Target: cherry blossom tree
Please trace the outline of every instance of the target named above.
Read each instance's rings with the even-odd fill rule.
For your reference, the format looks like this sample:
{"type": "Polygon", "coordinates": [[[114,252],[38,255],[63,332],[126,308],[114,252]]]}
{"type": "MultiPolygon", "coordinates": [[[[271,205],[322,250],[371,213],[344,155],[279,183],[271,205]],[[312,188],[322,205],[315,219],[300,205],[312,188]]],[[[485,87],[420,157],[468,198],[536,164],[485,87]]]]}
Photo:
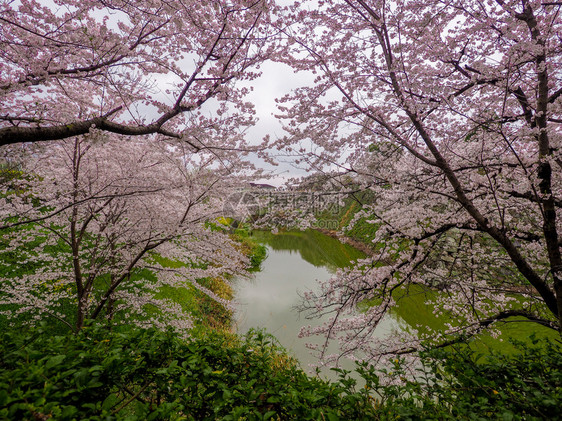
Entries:
{"type": "Polygon", "coordinates": [[[258,75],[256,68],[269,54],[267,26],[270,5],[267,0],[151,1],[135,2],[120,0],[72,1],[1,0],[0,9],[0,145],[61,139],[87,133],[93,127],[106,132],[131,136],[156,134],[160,136],[179,139],[197,150],[212,147],[223,149],[243,146],[235,135],[219,144],[207,133],[218,129],[235,134],[252,123],[253,106],[243,100],[249,89],[235,86],[235,82],[254,79],[258,75]]]}
{"type": "Polygon", "coordinates": [[[1,204],[3,254],[16,253],[21,270],[13,264],[14,275],[2,283],[1,302],[38,316],[49,314],[80,330],[86,320],[123,314],[145,323],[188,325],[177,304],[156,299],[162,286],[187,281],[223,304],[228,303],[197,283],[197,279],[242,271],[245,260],[223,234],[208,229],[208,222],[220,214],[222,200],[226,195],[227,180],[251,167],[240,159],[247,152],[264,148],[248,145],[244,129],[254,124],[252,105],[244,99],[250,89],[238,83],[257,78],[259,64],[267,58],[274,45],[269,32],[270,2],[266,0],[152,1],[135,2],[119,0],[73,1],[0,0],[0,145],[4,156],[1,204]],[[170,310],[155,317],[147,308],[148,302],[170,310]],[[165,263],[184,261],[180,267],[167,267],[165,263]],[[157,271],[159,276],[152,283],[145,279],[157,271]],[[68,318],[68,305],[74,310],[74,317],[68,318]]]}
{"type": "Polygon", "coordinates": [[[456,340],[458,334],[473,335],[506,320],[532,322],[560,330],[562,323],[561,197],[562,193],[562,3],[536,0],[430,1],[341,0],[337,1],[300,2],[286,9],[278,21],[288,38],[287,50],[278,56],[296,69],[316,73],[315,85],[300,88],[280,100],[280,109],[290,135],[278,142],[278,147],[306,153],[306,161],[315,169],[340,167],[373,192],[374,201],[364,204],[363,216],[376,225],[375,256],[321,284],[320,290],[306,294],[306,306],[313,315],[331,313],[330,321],[317,328],[303,328],[302,335],[324,335],[326,343],[339,337],[342,354],[371,357],[419,349],[419,337],[374,339],[372,333],[383,318],[409,290],[425,290],[438,316],[449,317],[446,329],[421,336],[439,346],[456,340]],[[361,313],[356,306],[367,299],[372,305],[361,313]]]}
{"type": "MultiPolygon", "coordinates": [[[[81,329],[87,320],[102,319],[162,327],[171,326],[184,331],[191,326],[191,318],[178,303],[162,297],[163,287],[195,287],[226,307],[230,305],[226,299],[197,282],[204,278],[220,278],[227,283],[230,275],[244,275],[248,262],[227,234],[211,225],[222,213],[222,202],[229,188],[226,180],[236,180],[236,170],[225,165],[219,166],[215,154],[189,154],[187,145],[149,140],[142,137],[128,139],[112,138],[96,130],[90,134],[62,141],[39,143],[27,148],[13,148],[11,163],[19,157],[18,176],[3,184],[0,201],[3,225],[0,259],[4,278],[0,284],[0,308],[7,317],[25,313],[36,319],[52,316],[76,330],[81,329]]],[[[233,167],[240,167],[239,163],[231,162],[233,167]]]]}

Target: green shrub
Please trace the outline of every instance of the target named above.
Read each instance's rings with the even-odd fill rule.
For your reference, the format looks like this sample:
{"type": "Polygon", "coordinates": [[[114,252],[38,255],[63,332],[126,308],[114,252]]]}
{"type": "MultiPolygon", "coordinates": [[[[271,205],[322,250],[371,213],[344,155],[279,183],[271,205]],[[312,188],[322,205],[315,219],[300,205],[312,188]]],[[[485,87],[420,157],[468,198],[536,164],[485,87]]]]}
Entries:
{"type": "Polygon", "coordinates": [[[253,332],[244,341],[232,335],[214,333],[190,342],[182,342],[170,332],[135,329],[112,333],[97,327],[88,327],[76,335],[51,336],[46,328],[32,330],[25,334],[18,332],[4,332],[0,348],[0,419],[55,419],[59,420],[82,419],[185,419],[190,420],[283,419],[369,419],[373,409],[366,394],[350,392],[349,386],[308,377],[275,343],[272,337],[259,332],[253,332]]]}
{"type": "Polygon", "coordinates": [[[493,353],[483,358],[464,346],[428,352],[423,355],[424,367],[420,368],[416,379],[408,379],[402,360],[394,360],[390,369],[378,371],[364,363],[357,368],[366,385],[362,387],[342,369],[339,381],[329,382],[307,376],[270,335],[254,330],[245,338],[213,332],[188,342],[180,340],[171,332],[137,329],[110,331],[94,326],[85,328],[79,334],[56,336],[45,326],[27,331],[7,331],[2,334],[0,348],[0,419],[19,420],[55,419],[60,420],[152,420],[156,419],[185,420],[431,420],[518,420],[559,419],[562,396],[562,354],[557,344],[548,342],[518,343],[519,354],[507,356],[493,353]]]}
{"type": "Polygon", "coordinates": [[[261,270],[261,263],[267,258],[267,248],[254,239],[251,235],[251,230],[248,226],[242,225],[235,229],[234,233],[232,234],[232,238],[239,242],[242,252],[250,258],[250,266],[248,270],[251,272],[255,272],[261,270]]]}
{"type": "Polygon", "coordinates": [[[406,374],[400,361],[396,360],[392,369],[386,375],[401,381],[396,385],[384,386],[379,383],[377,373],[371,368],[364,366],[360,368],[369,386],[381,396],[378,409],[378,419],[431,420],[533,420],[560,419],[562,404],[562,350],[558,343],[534,339],[532,343],[513,342],[519,353],[506,355],[495,352],[486,355],[478,354],[463,344],[447,350],[435,350],[423,354],[424,367],[419,370],[416,380],[403,380],[406,374]]]}

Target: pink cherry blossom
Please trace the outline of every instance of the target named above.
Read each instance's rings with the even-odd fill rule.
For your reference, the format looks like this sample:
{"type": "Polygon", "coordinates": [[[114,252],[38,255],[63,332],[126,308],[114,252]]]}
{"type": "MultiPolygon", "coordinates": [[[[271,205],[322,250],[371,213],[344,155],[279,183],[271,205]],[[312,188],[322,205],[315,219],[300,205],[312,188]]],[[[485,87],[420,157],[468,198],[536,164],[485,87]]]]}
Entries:
{"type": "Polygon", "coordinates": [[[244,276],[248,261],[227,234],[208,225],[223,215],[223,205],[237,173],[223,165],[214,154],[191,156],[175,144],[138,137],[129,139],[111,138],[97,130],[89,135],[64,141],[37,143],[15,151],[11,161],[19,164],[18,171],[27,176],[2,185],[3,252],[13,251],[22,266],[35,268],[21,273],[12,265],[13,276],[7,276],[0,285],[0,304],[16,306],[18,313],[27,312],[33,315],[55,317],[75,329],[80,329],[87,319],[129,320],[133,323],[163,327],[167,325],[186,328],[191,327],[191,316],[177,303],[157,297],[163,286],[196,288],[228,308],[229,302],[201,284],[199,280],[206,278],[244,276]]]}
{"type": "Polygon", "coordinates": [[[561,256],[562,160],[562,22],[559,2],[523,1],[493,1],[344,0],[338,1],[301,2],[286,8],[277,23],[289,42],[277,58],[299,70],[317,74],[315,84],[297,89],[279,100],[280,117],[286,120],[287,137],[277,141],[277,147],[298,156],[303,144],[313,151],[300,159],[315,171],[327,171],[334,180],[351,174],[357,188],[369,190],[372,200],[363,204],[363,215],[377,226],[374,256],[350,269],[341,271],[306,298],[305,306],[312,315],[332,314],[331,322],[315,329],[304,329],[302,335],[322,335],[329,341],[339,338],[342,354],[370,358],[418,349],[420,339],[443,345],[460,333],[470,336],[514,316],[557,329],[562,325],[562,260],[561,256]],[[413,286],[428,293],[428,304],[435,306],[435,315],[451,319],[448,329],[421,337],[375,339],[373,331],[398,298],[413,286]],[[367,298],[377,304],[361,313],[356,306],[367,298]],[[525,296],[524,304],[514,302],[515,291],[525,296]]]}

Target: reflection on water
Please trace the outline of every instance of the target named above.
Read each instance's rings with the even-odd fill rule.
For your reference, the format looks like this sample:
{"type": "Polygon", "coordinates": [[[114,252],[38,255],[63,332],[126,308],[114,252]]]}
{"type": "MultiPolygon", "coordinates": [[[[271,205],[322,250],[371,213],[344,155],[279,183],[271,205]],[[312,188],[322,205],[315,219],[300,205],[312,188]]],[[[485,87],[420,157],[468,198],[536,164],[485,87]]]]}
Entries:
{"type": "MultiPolygon", "coordinates": [[[[268,247],[268,257],[263,263],[261,272],[256,273],[256,278],[251,281],[241,281],[236,287],[236,299],[240,304],[236,316],[238,331],[244,334],[250,327],[262,327],[276,336],[285,348],[300,360],[303,368],[315,361],[305,346],[306,342],[318,341],[322,338],[297,338],[301,326],[322,322],[317,320],[306,320],[293,308],[301,303],[299,292],[317,289],[317,280],[327,280],[338,267],[343,267],[364,256],[360,251],[335,239],[315,231],[304,232],[290,232],[274,235],[269,232],[255,232],[254,237],[268,247]]],[[[379,337],[385,336],[393,331],[402,330],[414,326],[421,332],[442,331],[450,320],[446,317],[436,317],[432,304],[426,301],[435,298],[440,292],[424,288],[419,285],[411,285],[408,290],[408,294],[399,298],[391,314],[386,316],[377,327],[375,334],[379,337]]],[[[489,348],[509,353],[515,349],[509,343],[509,338],[525,340],[532,334],[554,340],[559,337],[556,331],[531,323],[508,323],[500,326],[501,336],[499,340],[489,335],[482,335],[470,345],[479,352],[486,352],[489,348]]],[[[342,364],[344,368],[352,369],[354,364],[342,364]]]]}
{"type": "MultiPolygon", "coordinates": [[[[305,232],[291,232],[274,235],[266,232],[257,232],[254,236],[268,248],[268,255],[256,277],[250,281],[241,281],[236,287],[235,297],[239,305],[235,316],[238,332],[243,334],[253,327],[262,327],[276,336],[281,344],[300,361],[304,369],[315,361],[304,344],[321,338],[298,338],[298,333],[302,325],[322,322],[305,320],[294,307],[300,304],[300,293],[310,289],[315,289],[318,280],[327,280],[337,268],[347,266],[354,260],[364,257],[363,253],[330,237],[315,231],[305,232]]],[[[378,328],[381,334],[388,333],[391,329],[399,327],[397,321],[389,317],[378,328]]],[[[348,369],[353,368],[353,363],[343,365],[348,369]]]]}
{"type": "Polygon", "coordinates": [[[254,238],[276,251],[289,251],[298,253],[302,259],[316,267],[327,267],[330,271],[334,271],[338,268],[348,266],[352,262],[366,256],[362,252],[329,236],[325,235],[320,232],[312,230],[308,230],[303,232],[286,232],[278,234],[262,231],[258,231],[254,233],[254,238]]]}

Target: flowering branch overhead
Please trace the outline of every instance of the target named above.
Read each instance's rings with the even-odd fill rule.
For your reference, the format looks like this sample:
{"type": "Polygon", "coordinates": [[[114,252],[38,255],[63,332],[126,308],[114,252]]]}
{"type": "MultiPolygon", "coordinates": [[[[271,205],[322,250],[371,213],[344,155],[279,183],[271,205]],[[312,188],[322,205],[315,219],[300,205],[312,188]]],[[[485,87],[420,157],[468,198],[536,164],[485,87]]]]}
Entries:
{"type": "Polygon", "coordinates": [[[337,274],[309,296],[305,306],[314,314],[333,313],[333,320],[321,327],[303,330],[303,335],[322,335],[331,340],[338,338],[343,354],[370,357],[404,349],[420,349],[420,340],[414,336],[392,344],[372,336],[375,328],[400,297],[416,286],[427,294],[427,302],[452,323],[445,330],[425,335],[435,344],[448,343],[455,334],[469,335],[494,326],[517,314],[531,322],[560,329],[562,325],[561,188],[562,129],[559,124],[562,114],[562,45],[558,2],[522,1],[453,2],[404,0],[394,2],[344,0],[307,7],[307,2],[286,9],[282,20],[289,45],[277,58],[299,70],[313,71],[317,76],[313,85],[300,88],[279,100],[280,117],[286,119],[287,136],[277,142],[277,147],[298,154],[298,146],[309,141],[316,150],[304,160],[317,169],[334,167],[353,169],[354,182],[368,190],[372,201],[362,204],[364,217],[376,226],[375,256],[337,274]],[[511,294],[523,291],[529,307],[518,309],[511,294]],[[356,308],[358,302],[378,303],[361,314],[356,308]]]}
{"type": "Polygon", "coordinates": [[[268,2],[264,0],[247,1],[176,2],[152,1],[138,5],[117,0],[88,2],[72,1],[46,6],[34,0],[25,0],[19,3],[4,2],[0,7],[3,30],[0,36],[0,117],[0,146],[16,143],[63,139],[88,133],[92,128],[126,136],[156,135],[179,139],[186,142],[196,150],[205,147],[192,139],[191,133],[206,126],[218,126],[222,120],[217,116],[238,110],[237,128],[251,124],[252,106],[242,99],[248,90],[234,86],[237,80],[251,80],[259,74],[251,70],[268,57],[267,38],[268,2]],[[215,108],[216,104],[208,104],[212,98],[218,101],[219,109],[214,118],[205,117],[204,107],[215,108]]]}

